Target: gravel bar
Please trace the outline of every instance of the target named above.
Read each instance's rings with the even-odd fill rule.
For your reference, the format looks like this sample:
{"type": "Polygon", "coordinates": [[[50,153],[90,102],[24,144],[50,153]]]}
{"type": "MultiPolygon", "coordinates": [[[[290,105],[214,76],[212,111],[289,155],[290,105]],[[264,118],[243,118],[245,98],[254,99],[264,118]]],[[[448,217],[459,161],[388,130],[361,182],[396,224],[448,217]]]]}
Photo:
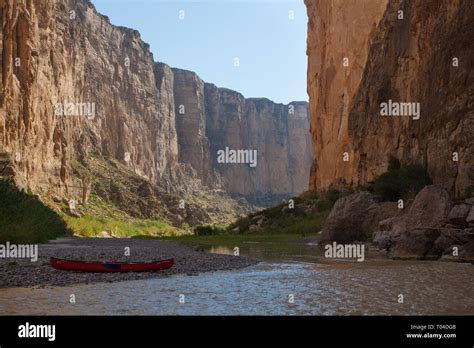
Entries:
{"type": "Polygon", "coordinates": [[[84,284],[96,282],[110,282],[165,277],[176,274],[197,275],[202,272],[207,272],[239,269],[253,265],[258,262],[246,258],[227,255],[210,254],[192,246],[181,244],[156,240],[97,238],[61,238],[45,244],[38,245],[38,259],[35,263],[27,259],[0,258],[0,287],[31,287],[64,286],[80,283],[84,284]],[[50,257],[55,257],[72,260],[93,261],[113,261],[148,262],[162,259],[175,258],[175,265],[168,270],[152,272],[106,273],[98,273],[76,272],[57,270],[52,267],[49,261],[50,257]],[[130,256],[125,256],[126,247],[130,248],[130,256]]]}

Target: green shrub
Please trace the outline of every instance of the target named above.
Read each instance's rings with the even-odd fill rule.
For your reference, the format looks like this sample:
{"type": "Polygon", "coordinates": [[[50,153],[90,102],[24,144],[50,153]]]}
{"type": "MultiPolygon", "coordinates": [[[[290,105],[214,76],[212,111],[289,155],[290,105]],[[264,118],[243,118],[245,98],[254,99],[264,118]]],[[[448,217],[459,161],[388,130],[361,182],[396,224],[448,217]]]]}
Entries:
{"type": "Polygon", "coordinates": [[[400,162],[395,156],[391,155],[388,160],[388,172],[396,171],[397,170],[401,168],[401,164],[400,162]]]}
{"type": "Polygon", "coordinates": [[[425,186],[432,184],[432,182],[426,170],[423,166],[417,164],[405,166],[401,166],[398,160],[393,157],[389,157],[389,170],[385,173],[379,176],[375,181],[373,185],[373,192],[384,200],[391,201],[396,201],[399,199],[405,199],[413,197],[425,186]]]}
{"type": "Polygon", "coordinates": [[[313,201],[315,201],[319,198],[319,194],[315,191],[306,191],[306,192],[298,196],[293,198],[296,204],[305,203],[309,203],[313,201]]]}
{"type": "Polygon", "coordinates": [[[474,197],[474,185],[467,187],[464,191],[463,195],[460,197],[463,199],[467,199],[473,197],[474,197]]]}
{"type": "Polygon", "coordinates": [[[280,218],[276,219],[263,228],[260,232],[262,234],[292,234],[309,235],[313,235],[320,231],[330,211],[326,211],[324,212],[316,213],[306,216],[302,216],[282,215],[280,218]]]}
{"type": "Polygon", "coordinates": [[[222,234],[224,231],[224,229],[218,226],[206,225],[195,226],[194,231],[195,235],[202,236],[215,235],[222,234]]]}
{"type": "Polygon", "coordinates": [[[400,169],[402,182],[403,182],[404,194],[414,196],[426,186],[432,184],[432,181],[427,172],[425,168],[421,165],[416,164],[404,167],[400,169]]]}
{"type": "Polygon", "coordinates": [[[337,200],[343,196],[343,193],[335,189],[330,189],[316,202],[316,207],[321,211],[331,210],[337,200]]]}
{"type": "Polygon", "coordinates": [[[281,212],[284,206],[288,205],[285,203],[286,204],[282,204],[268,208],[260,212],[259,215],[262,215],[270,219],[278,217],[280,214],[281,216],[281,212]]]}
{"type": "Polygon", "coordinates": [[[402,189],[402,185],[399,171],[393,171],[387,172],[379,176],[376,180],[374,184],[374,188],[373,190],[375,194],[379,196],[384,200],[395,201],[401,198],[402,189]]]}
{"type": "Polygon", "coordinates": [[[66,224],[57,213],[52,210],[37,199],[29,194],[20,191],[14,186],[5,181],[0,180],[0,242],[4,242],[9,241],[13,243],[42,243],[55,238],[68,232],[66,224]]]}
{"type": "MultiPolygon", "coordinates": [[[[339,191],[333,187],[322,194],[318,194],[314,192],[306,192],[298,197],[292,198],[296,201],[294,208],[289,208],[287,203],[280,204],[263,210],[243,218],[239,218],[228,227],[228,232],[238,227],[240,235],[249,233],[250,226],[256,222],[255,216],[260,216],[264,218],[263,223],[259,228],[252,232],[252,234],[266,235],[289,234],[310,235],[318,233],[321,229],[330,211],[338,199],[350,193],[350,190],[339,191]]],[[[212,234],[211,231],[204,229],[198,233],[212,234]]]]}

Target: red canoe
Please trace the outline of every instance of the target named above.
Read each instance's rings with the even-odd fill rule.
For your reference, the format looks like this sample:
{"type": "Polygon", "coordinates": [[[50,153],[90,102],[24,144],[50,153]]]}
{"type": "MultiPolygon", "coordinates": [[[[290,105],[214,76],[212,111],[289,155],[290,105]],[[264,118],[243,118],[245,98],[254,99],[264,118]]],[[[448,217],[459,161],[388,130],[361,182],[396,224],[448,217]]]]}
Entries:
{"type": "Polygon", "coordinates": [[[51,257],[50,262],[53,267],[60,270],[78,271],[89,272],[137,272],[152,271],[165,270],[171,268],[174,264],[174,259],[169,259],[152,262],[90,262],[66,260],[51,257]]]}

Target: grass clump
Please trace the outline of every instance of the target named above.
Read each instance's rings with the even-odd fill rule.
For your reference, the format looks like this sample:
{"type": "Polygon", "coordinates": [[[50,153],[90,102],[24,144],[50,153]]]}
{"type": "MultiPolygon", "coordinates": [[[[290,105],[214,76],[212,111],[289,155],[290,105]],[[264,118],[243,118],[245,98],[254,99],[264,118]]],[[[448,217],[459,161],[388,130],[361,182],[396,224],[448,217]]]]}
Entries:
{"type": "Polygon", "coordinates": [[[78,218],[66,216],[65,219],[71,230],[73,230],[76,236],[85,237],[92,237],[101,236],[103,232],[113,237],[123,237],[150,236],[154,237],[175,236],[182,234],[181,230],[166,223],[161,221],[134,219],[136,220],[125,221],[110,217],[104,218],[88,215],[86,215],[78,218]]]}
{"type": "Polygon", "coordinates": [[[12,243],[24,244],[31,243],[42,243],[68,233],[67,226],[63,219],[55,212],[32,195],[20,191],[11,184],[3,180],[0,180],[0,242],[4,242],[8,241],[12,243]]]}

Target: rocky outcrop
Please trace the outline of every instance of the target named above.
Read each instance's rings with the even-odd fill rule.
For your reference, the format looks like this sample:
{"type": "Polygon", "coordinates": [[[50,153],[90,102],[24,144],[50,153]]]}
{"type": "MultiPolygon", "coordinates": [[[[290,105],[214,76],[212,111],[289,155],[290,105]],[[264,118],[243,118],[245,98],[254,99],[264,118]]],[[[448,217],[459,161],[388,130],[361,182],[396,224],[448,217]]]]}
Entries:
{"type": "Polygon", "coordinates": [[[375,232],[374,242],[382,249],[388,252],[391,257],[398,259],[437,259],[441,257],[454,261],[469,261],[474,259],[474,254],[470,254],[470,246],[464,247],[474,239],[474,232],[472,228],[466,228],[468,216],[467,212],[472,208],[472,204],[464,201],[453,205],[446,190],[435,185],[425,187],[415,198],[413,202],[402,215],[379,222],[380,231],[375,232]]]}
{"type": "Polygon", "coordinates": [[[469,214],[472,207],[468,204],[458,204],[453,207],[450,212],[448,217],[448,221],[453,224],[458,225],[462,227],[467,227],[469,222],[467,218],[469,214]]]}
{"type": "Polygon", "coordinates": [[[337,200],[324,224],[320,239],[320,243],[350,243],[366,241],[371,241],[380,249],[395,259],[426,259],[431,260],[440,259],[458,262],[472,262],[474,258],[471,242],[474,241],[474,228],[468,227],[469,213],[474,206],[471,199],[455,203],[450,200],[447,190],[435,185],[430,185],[421,190],[412,202],[407,202],[406,208],[400,208],[396,202],[380,202],[378,198],[369,192],[359,192],[341,198],[337,200]]]}
{"type": "Polygon", "coordinates": [[[375,198],[372,194],[365,192],[350,195],[342,198],[337,201],[334,206],[324,225],[321,236],[321,241],[326,242],[330,242],[335,241],[339,243],[348,243],[356,241],[361,241],[366,239],[363,227],[367,212],[372,205],[376,203],[375,198]]]}
{"type": "Polygon", "coordinates": [[[95,184],[89,163],[93,159],[116,159],[130,171],[162,190],[180,195],[197,195],[208,190],[226,190],[230,193],[252,197],[258,195],[295,195],[305,190],[307,183],[305,173],[311,162],[308,113],[306,103],[293,103],[295,114],[287,112],[291,107],[265,100],[248,100],[236,92],[219,88],[205,83],[194,73],[172,68],[165,64],[155,62],[148,46],[135,30],[113,26],[106,16],[99,15],[89,0],[41,1],[0,1],[0,53],[2,57],[0,69],[0,157],[8,159],[2,166],[13,173],[10,177],[20,188],[42,195],[53,195],[86,204],[95,184]],[[216,149],[224,146],[237,149],[256,149],[259,155],[257,168],[250,168],[244,164],[216,165],[216,149]]]}
{"type": "Polygon", "coordinates": [[[419,163],[426,167],[434,183],[442,186],[454,195],[461,195],[474,184],[474,123],[473,42],[474,28],[471,24],[474,17],[474,5],[470,0],[448,1],[396,0],[385,1],[351,0],[306,1],[309,19],[308,32],[308,92],[310,99],[311,129],[313,141],[314,160],[310,182],[311,188],[318,190],[342,183],[355,186],[367,184],[387,170],[387,155],[394,155],[404,164],[419,163]],[[420,117],[385,117],[381,115],[381,104],[391,101],[420,103],[420,117]]]}
{"type": "Polygon", "coordinates": [[[357,241],[366,241],[372,239],[372,235],[378,228],[379,222],[397,215],[399,211],[396,203],[390,202],[379,202],[376,196],[367,192],[355,193],[337,200],[323,227],[321,237],[321,242],[326,242],[351,243],[357,241]]]}
{"type": "Polygon", "coordinates": [[[397,219],[392,222],[392,230],[394,234],[401,234],[412,229],[423,228],[435,228],[443,226],[447,221],[447,217],[450,211],[451,203],[448,192],[444,189],[434,185],[427,186],[418,193],[410,207],[407,208],[406,214],[397,219]]]}

